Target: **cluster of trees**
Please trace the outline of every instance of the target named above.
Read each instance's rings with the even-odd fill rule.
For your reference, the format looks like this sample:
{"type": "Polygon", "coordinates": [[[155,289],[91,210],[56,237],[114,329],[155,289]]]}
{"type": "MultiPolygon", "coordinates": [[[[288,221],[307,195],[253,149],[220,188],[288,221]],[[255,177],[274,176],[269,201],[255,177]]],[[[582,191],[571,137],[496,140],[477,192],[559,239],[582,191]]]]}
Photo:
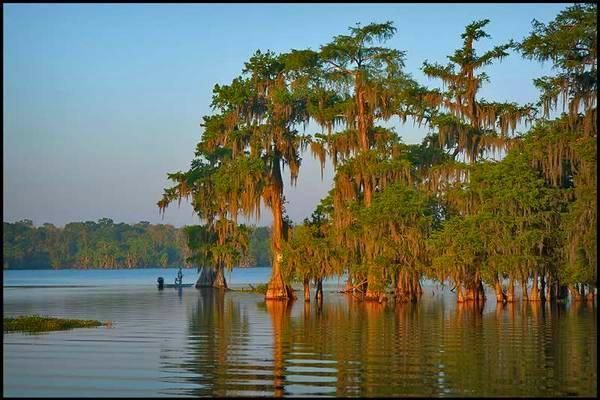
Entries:
{"type": "Polygon", "coordinates": [[[405,53],[385,46],[396,30],[391,22],[352,27],[347,35],[338,35],[318,50],[294,50],[281,54],[257,51],[246,64],[242,74],[227,85],[216,85],[213,91],[214,115],[204,117],[204,132],[189,170],[168,175],[176,184],[166,190],[158,205],[163,210],[172,202],[187,197],[206,224],[196,228],[210,238],[194,253],[208,269],[230,267],[245,253],[245,226],[236,224],[238,215],[259,216],[261,200],[273,215],[272,244],[273,269],[265,299],[287,299],[295,296],[289,286],[291,280],[303,281],[307,300],[311,280],[317,284],[317,298],[322,298],[322,278],[347,274],[346,291],[361,292],[366,300],[384,300],[390,285],[398,301],[417,301],[422,292],[420,282],[424,277],[454,284],[458,302],[485,300],[484,284],[494,287],[498,302],[515,301],[514,288],[519,284],[523,298],[533,301],[565,298],[567,288],[575,301],[593,295],[597,280],[596,263],[597,7],[591,4],[569,6],[547,25],[534,20],[531,33],[519,42],[509,41],[480,54],[476,49],[480,41],[489,37],[484,29],[490,20],[475,21],[464,29],[462,47],[450,54],[448,65],[425,61],[421,70],[444,85],[439,89],[424,87],[403,70],[405,53]],[[533,80],[541,95],[537,104],[504,103],[483,99],[478,92],[489,79],[484,68],[510,55],[511,51],[531,60],[551,63],[555,74],[533,80]],[[301,164],[300,154],[308,148],[323,166],[330,158],[336,171],[332,190],[303,224],[294,227],[286,216],[283,171],[287,166],[291,184],[295,184],[301,164]],[[394,118],[429,127],[429,132],[421,144],[404,144],[394,129],[384,127],[394,118]],[[303,135],[298,130],[312,121],[323,129],[318,135],[303,135]]]}
{"type": "MultiPolygon", "coordinates": [[[[39,268],[123,268],[193,266],[192,251],[188,245],[188,237],[185,233],[190,227],[178,229],[170,225],[154,225],[144,221],[131,225],[123,223],[114,223],[112,219],[102,218],[97,222],[91,221],[70,223],[60,228],[48,223],[36,228],[30,219],[12,223],[3,222],[3,254],[4,268],[34,269],[39,268]]],[[[256,265],[269,266],[268,252],[264,252],[267,246],[269,233],[266,227],[251,229],[250,240],[250,249],[241,263],[246,266],[256,265]]]]}

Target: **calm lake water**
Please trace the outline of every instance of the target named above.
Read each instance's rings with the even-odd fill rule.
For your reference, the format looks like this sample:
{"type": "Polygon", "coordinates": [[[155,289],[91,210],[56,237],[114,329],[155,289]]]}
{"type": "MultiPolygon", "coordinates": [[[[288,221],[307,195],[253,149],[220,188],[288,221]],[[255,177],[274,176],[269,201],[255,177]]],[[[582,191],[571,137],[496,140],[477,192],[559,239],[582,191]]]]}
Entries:
{"type": "MultiPolygon", "coordinates": [[[[31,314],[113,321],[112,327],[88,328],[32,335],[16,333],[4,334],[3,353],[4,396],[230,396],[241,395],[292,396],[296,395],[353,396],[597,396],[597,322],[595,305],[580,304],[556,306],[520,304],[497,307],[491,292],[483,310],[457,306],[452,292],[435,284],[424,283],[425,295],[419,305],[380,305],[356,301],[353,297],[331,292],[344,282],[327,281],[323,306],[298,300],[292,303],[264,302],[262,295],[192,288],[156,290],[155,281],[161,275],[170,284],[177,270],[147,269],[143,270],[118,270],[4,271],[4,316],[31,314]]],[[[269,280],[269,268],[235,269],[227,278],[233,288],[269,280]]],[[[184,270],[184,283],[196,280],[196,270],[184,270]]]]}

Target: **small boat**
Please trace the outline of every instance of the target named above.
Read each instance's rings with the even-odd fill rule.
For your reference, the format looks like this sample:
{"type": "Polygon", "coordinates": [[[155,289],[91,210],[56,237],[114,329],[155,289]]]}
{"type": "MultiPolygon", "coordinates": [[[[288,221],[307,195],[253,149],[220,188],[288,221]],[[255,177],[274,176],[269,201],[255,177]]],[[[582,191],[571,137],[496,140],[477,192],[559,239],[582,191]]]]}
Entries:
{"type": "Polygon", "coordinates": [[[195,284],[192,283],[188,283],[190,284],[163,284],[163,287],[166,288],[178,288],[191,287],[195,284]]]}
{"type": "Polygon", "coordinates": [[[191,287],[195,284],[190,283],[188,284],[179,283],[167,284],[164,283],[164,278],[160,276],[157,280],[157,286],[159,290],[165,288],[176,288],[191,287]]]}

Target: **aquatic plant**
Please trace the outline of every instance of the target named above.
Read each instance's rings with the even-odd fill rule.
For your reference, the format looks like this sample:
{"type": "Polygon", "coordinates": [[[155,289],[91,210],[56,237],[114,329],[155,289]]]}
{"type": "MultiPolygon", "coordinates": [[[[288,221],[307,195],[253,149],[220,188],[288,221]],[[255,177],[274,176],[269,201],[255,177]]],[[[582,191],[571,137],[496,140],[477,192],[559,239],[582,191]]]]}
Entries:
{"type": "Polygon", "coordinates": [[[89,320],[67,319],[41,316],[37,315],[27,316],[5,317],[3,320],[3,328],[4,332],[21,332],[32,333],[62,330],[67,330],[77,328],[81,328],[105,326],[112,326],[112,323],[108,322],[102,322],[95,320],[89,320]]]}

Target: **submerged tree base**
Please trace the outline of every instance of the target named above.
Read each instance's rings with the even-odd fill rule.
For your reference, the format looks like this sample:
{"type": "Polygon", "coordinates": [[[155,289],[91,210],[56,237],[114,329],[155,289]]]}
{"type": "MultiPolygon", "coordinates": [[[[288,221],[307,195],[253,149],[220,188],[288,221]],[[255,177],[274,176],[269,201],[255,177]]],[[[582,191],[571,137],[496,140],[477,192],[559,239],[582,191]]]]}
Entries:
{"type": "Polygon", "coordinates": [[[268,284],[267,289],[265,295],[265,300],[291,300],[296,299],[294,292],[290,285],[285,282],[280,272],[275,272],[268,284]]]}
{"type": "Polygon", "coordinates": [[[288,285],[278,286],[269,284],[265,296],[265,300],[292,300],[296,298],[293,289],[288,285]]]}
{"type": "Polygon", "coordinates": [[[215,280],[215,271],[211,268],[202,267],[202,270],[200,276],[199,276],[195,285],[195,288],[202,288],[213,287],[215,280]]]}
{"type": "Polygon", "coordinates": [[[381,303],[387,300],[386,294],[385,291],[379,291],[375,290],[371,291],[368,288],[364,298],[365,301],[376,301],[380,303],[381,303]]]}
{"type": "Polygon", "coordinates": [[[72,329],[77,328],[91,327],[108,326],[113,325],[109,322],[102,323],[102,322],[95,320],[87,320],[65,319],[60,318],[44,317],[35,315],[31,316],[18,316],[14,318],[3,318],[4,328],[4,332],[30,332],[30,333],[72,329]]]}
{"type": "Polygon", "coordinates": [[[227,282],[224,275],[224,271],[220,268],[215,269],[207,267],[203,267],[202,271],[195,284],[195,288],[214,288],[228,290],[227,282]]]}

